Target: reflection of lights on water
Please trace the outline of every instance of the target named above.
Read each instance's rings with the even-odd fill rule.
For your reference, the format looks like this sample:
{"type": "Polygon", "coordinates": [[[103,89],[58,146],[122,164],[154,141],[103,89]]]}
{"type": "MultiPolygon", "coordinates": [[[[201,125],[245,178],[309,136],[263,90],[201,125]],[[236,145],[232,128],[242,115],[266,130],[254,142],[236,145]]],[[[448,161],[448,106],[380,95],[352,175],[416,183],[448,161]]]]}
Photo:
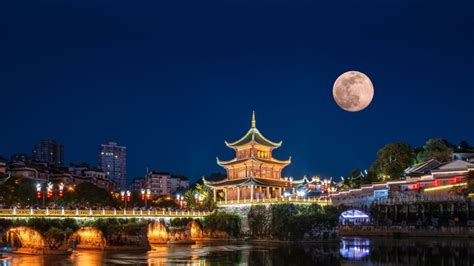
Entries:
{"type": "Polygon", "coordinates": [[[2,257],[1,253],[0,255],[0,266],[4,266],[11,265],[11,259],[8,257],[2,257]]]}
{"type": "Polygon", "coordinates": [[[371,246],[370,240],[366,239],[352,238],[343,238],[341,240],[340,255],[344,258],[351,260],[360,260],[369,255],[370,253],[370,244],[371,246]]]}

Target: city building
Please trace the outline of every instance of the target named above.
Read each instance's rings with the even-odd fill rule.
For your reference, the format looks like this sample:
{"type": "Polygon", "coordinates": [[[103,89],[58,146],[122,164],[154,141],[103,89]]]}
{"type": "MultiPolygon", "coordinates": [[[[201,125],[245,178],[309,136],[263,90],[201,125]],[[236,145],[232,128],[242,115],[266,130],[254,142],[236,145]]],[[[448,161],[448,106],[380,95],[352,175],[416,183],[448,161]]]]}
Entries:
{"type": "Polygon", "coordinates": [[[130,190],[133,192],[141,192],[142,189],[144,189],[144,178],[142,177],[138,178],[133,178],[130,186],[130,190]]]}
{"type": "Polygon", "coordinates": [[[10,158],[10,162],[11,164],[22,165],[27,165],[31,163],[31,159],[30,155],[29,155],[25,153],[15,153],[17,154],[12,154],[10,158]]]}
{"type": "Polygon", "coordinates": [[[462,160],[474,162],[474,152],[456,152],[452,154],[452,160],[462,160]]]}
{"type": "Polygon", "coordinates": [[[31,155],[32,160],[40,162],[45,162],[51,165],[61,166],[64,162],[64,149],[63,144],[57,141],[51,140],[42,140],[36,144],[32,152],[32,157],[31,155]]]}
{"type": "Polygon", "coordinates": [[[49,172],[47,169],[41,168],[35,168],[28,166],[12,166],[10,170],[13,177],[22,178],[26,178],[34,180],[43,181],[48,181],[49,179],[49,172]]]}
{"type": "Polygon", "coordinates": [[[114,183],[106,177],[106,174],[102,170],[95,168],[89,168],[79,171],[74,167],[70,172],[66,171],[62,171],[52,170],[49,177],[49,181],[56,183],[63,183],[67,187],[73,187],[82,183],[87,182],[95,185],[108,191],[114,191],[114,183]]]}
{"type": "Polygon", "coordinates": [[[203,178],[204,184],[213,190],[215,200],[218,192],[224,192],[224,201],[230,200],[257,199],[281,197],[287,188],[293,188],[292,180],[282,178],[282,170],[291,163],[291,157],[287,160],[280,160],[273,158],[272,151],[281,146],[282,142],[275,143],[264,137],[256,127],[255,113],[252,113],[251,129],[241,138],[234,142],[224,142],[228,147],[234,149],[236,154],[234,159],[227,161],[222,161],[217,158],[217,164],[225,168],[228,177],[220,181],[209,181],[203,178]]]}
{"type": "Polygon", "coordinates": [[[68,168],[68,172],[75,175],[83,175],[85,171],[89,169],[90,167],[88,164],[84,163],[80,164],[70,163],[69,167],[68,168]]]}
{"type": "Polygon", "coordinates": [[[144,179],[142,189],[150,189],[151,196],[155,198],[162,195],[171,195],[175,193],[180,190],[184,190],[189,188],[189,182],[186,177],[179,176],[175,176],[170,173],[166,172],[161,172],[151,171],[146,175],[144,179]]]}
{"type": "Polygon", "coordinates": [[[190,187],[189,186],[189,181],[187,177],[183,176],[172,175],[170,179],[169,178],[170,186],[170,194],[173,194],[178,191],[183,191],[190,187]]]}
{"type": "Polygon", "coordinates": [[[7,165],[7,160],[5,158],[1,157],[0,158],[0,174],[2,174],[6,173],[7,165]]]}
{"type": "Polygon", "coordinates": [[[120,146],[114,142],[110,142],[107,144],[101,144],[99,151],[99,166],[105,173],[108,179],[112,180],[115,184],[115,190],[121,190],[126,189],[126,183],[127,163],[126,159],[127,155],[126,148],[125,146],[120,146]]]}
{"type": "Polygon", "coordinates": [[[106,172],[105,174],[103,170],[96,168],[92,168],[85,170],[83,176],[84,176],[88,179],[94,184],[99,187],[107,190],[108,191],[113,191],[115,188],[115,183],[107,177],[106,172]]]}

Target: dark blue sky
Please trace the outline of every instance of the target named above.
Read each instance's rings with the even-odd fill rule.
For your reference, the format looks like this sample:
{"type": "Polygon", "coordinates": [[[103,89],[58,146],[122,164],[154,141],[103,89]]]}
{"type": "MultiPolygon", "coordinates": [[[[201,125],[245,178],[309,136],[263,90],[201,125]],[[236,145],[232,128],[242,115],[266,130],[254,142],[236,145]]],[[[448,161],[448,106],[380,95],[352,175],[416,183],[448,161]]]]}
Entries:
{"type": "Polygon", "coordinates": [[[224,140],[232,141],[242,136],[250,126],[251,110],[257,111],[257,128],[272,141],[283,140],[283,145],[274,155],[282,159],[292,156],[293,162],[286,170],[286,175],[297,177],[315,174],[338,177],[355,167],[366,168],[375,157],[377,150],[388,142],[407,142],[417,147],[430,137],[444,137],[456,143],[463,139],[474,142],[474,60],[473,1],[236,1],[3,1],[0,5],[0,84],[1,120],[0,154],[7,156],[15,152],[30,152],[34,143],[41,139],[57,139],[65,143],[65,161],[96,163],[98,145],[109,140],[128,146],[129,178],[143,175],[145,167],[184,174],[193,179],[220,170],[214,158],[229,159],[234,155],[224,144],[224,140]],[[368,74],[375,87],[375,98],[367,110],[357,113],[344,112],[332,100],[332,86],[335,79],[346,70],[358,70],[368,74]]]}

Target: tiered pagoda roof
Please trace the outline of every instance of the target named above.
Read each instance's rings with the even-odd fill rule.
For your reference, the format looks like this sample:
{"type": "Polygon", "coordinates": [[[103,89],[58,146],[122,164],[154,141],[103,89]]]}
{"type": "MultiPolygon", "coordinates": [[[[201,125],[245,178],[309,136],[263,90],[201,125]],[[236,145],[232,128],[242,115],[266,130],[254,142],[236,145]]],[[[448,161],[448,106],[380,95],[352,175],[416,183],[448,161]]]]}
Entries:
{"type": "Polygon", "coordinates": [[[249,159],[250,158],[245,158],[239,159],[235,158],[231,160],[227,161],[222,161],[218,159],[220,158],[216,158],[217,162],[217,164],[223,167],[231,165],[233,165],[245,162],[250,162],[248,161],[255,162],[268,163],[275,164],[286,165],[285,166],[291,163],[291,157],[287,160],[279,160],[274,158],[264,159],[253,156],[249,159]]]}
{"type": "Polygon", "coordinates": [[[228,143],[230,142],[225,141],[225,144],[229,147],[234,148],[248,144],[252,142],[257,143],[261,145],[273,148],[277,148],[281,146],[282,145],[282,141],[278,142],[279,143],[273,142],[264,137],[256,127],[255,112],[253,112],[252,115],[252,123],[251,127],[247,133],[241,138],[238,140],[234,142],[228,143]]]}
{"type": "Polygon", "coordinates": [[[289,187],[293,185],[290,181],[282,179],[277,179],[259,178],[251,176],[243,179],[226,179],[218,181],[209,181],[202,177],[203,183],[207,186],[211,187],[234,186],[258,185],[269,186],[289,187]]]}

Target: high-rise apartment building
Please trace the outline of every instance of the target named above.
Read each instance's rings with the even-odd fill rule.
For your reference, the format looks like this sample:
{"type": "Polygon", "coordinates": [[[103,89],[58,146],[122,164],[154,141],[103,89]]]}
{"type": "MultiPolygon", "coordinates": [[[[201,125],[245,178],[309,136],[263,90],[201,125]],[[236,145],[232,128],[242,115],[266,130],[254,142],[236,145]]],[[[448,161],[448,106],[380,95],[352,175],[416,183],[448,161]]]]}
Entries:
{"type": "Polygon", "coordinates": [[[101,144],[99,151],[99,165],[109,179],[113,181],[115,185],[116,190],[121,190],[126,189],[126,173],[127,169],[126,156],[126,146],[120,146],[114,142],[110,142],[107,144],[101,144]]]}
{"type": "Polygon", "coordinates": [[[45,162],[51,165],[58,166],[62,166],[64,162],[64,148],[63,144],[57,141],[51,140],[42,140],[34,146],[32,153],[32,160],[36,161],[45,162]]]}

